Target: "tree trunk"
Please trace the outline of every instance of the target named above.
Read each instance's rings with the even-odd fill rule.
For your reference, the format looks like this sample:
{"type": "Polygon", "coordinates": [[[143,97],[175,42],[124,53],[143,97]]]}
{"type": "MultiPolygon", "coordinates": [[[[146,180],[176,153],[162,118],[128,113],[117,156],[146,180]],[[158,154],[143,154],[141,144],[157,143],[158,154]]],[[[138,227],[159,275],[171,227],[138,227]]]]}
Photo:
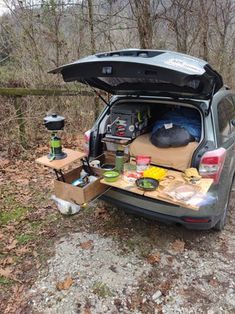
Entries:
{"type": "Polygon", "coordinates": [[[140,45],[140,48],[145,49],[149,49],[153,48],[153,26],[152,22],[150,4],[150,0],[134,0],[132,5],[131,1],[130,3],[132,11],[136,18],[140,45]]]}
{"type": "Polygon", "coordinates": [[[96,50],[95,44],[94,27],[93,10],[93,5],[92,0],[87,0],[88,2],[88,21],[90,33],[90,37],[91,51],[92,54],[95,54],[96,50]]]}
{"type": "MultiPolygon", "coordinates": [[[[87,0],[88,2],[88,20],[90,33],[90,37],[91,53],[94,54],[95,54],[96,50],[95,40],[94,29],[93,9],[93,5],[92,0],[87,0]]],[[[99,99],[96,97],[95,96],[94,103],[94,107],[93,112],[94,110],[94,115],[95,121],[98,117],[100,112],[99,107],[99,99]]]]}

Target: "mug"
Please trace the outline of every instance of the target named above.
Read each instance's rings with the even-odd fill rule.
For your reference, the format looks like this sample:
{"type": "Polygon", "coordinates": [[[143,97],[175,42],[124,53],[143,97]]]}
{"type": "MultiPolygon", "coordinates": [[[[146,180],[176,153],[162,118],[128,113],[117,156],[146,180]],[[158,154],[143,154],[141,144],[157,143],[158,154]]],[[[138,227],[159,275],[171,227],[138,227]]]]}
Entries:
{"type": "Polygon", "coordinates": [[[93,160],[90,162],[90,166],[97,168],[101,167],[100,166],[100,161],[98,160],[93,160]]]}

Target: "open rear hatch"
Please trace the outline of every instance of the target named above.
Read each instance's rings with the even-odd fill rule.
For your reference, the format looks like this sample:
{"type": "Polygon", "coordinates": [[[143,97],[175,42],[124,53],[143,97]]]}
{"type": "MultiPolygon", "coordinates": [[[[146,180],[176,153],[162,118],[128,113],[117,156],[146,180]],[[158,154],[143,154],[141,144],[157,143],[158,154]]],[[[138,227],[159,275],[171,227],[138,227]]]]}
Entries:
{"type": "Polygon", "coordinates": [[[151,50],[138,50],[124,50],[92,55],[69,64],[64,65],[49,72],[50,73],[61,73],[65,82],[74,81],[78,81],[108,92],[112,94],[127,95],[155,95],[181,98],[210,99],[213,94],[223,86],[223,82],[221,77],[216,71],[211,68],[207,62],[184,54],[169,51],[151,50]]]}

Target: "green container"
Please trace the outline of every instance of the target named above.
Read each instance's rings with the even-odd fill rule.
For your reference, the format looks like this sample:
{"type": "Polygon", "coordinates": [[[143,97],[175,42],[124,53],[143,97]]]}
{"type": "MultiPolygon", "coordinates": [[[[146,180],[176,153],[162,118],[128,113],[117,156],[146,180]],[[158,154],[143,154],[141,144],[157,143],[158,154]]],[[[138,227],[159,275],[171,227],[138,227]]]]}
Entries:
{"type": "Polygon", "coordinates": [[[118,150],[116,151],[115,164],[115,170],[117,170],[120,174],[123,170],[124,160],[124,151],[118,150]]]}
{"type": "Polygon", "coordinates": [[[104,171],[103,177],[104,175],[104,180],[107,182],[114,182],[118,180],[119,176],[119,172],[117,171],[106,171],[105,173],[104,171]]]}

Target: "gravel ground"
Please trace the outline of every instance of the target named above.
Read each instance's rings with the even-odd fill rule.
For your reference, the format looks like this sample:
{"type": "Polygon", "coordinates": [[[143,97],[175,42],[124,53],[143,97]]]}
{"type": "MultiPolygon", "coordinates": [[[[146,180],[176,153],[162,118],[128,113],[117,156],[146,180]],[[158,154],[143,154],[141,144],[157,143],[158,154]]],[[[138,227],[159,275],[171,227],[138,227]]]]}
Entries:
{"type": "MultiPolygon", "coordinates": [[[[55,255],[47,262],[48,266],[40,273],[37,281],[29,292],[33,313],[53,314],[96,313],[186,313],[205,313],[209,314],[222,313],[235,313],[235,271],[234,267],[235,251],[235,215],[234,211],[235,197],[235,191],[233,197],[227,225],[223,232],[207,231],[189,231],[179,226],[168,226],[123,214],[119,221],[109,222],[109,229],[102,227],[102,232],[98,229],[93,231],[72,233],[55,243],[55,255]],[[157,258],[151,261],[151,256],[157,258]],[[114,234],[110,231],[114,227],[114,234]],[[62,288],[58,283],[62,284],[62,288]]],[[[115,216],[119,214],[118,209],[115,216]]]]}
{"type": "Polygon", "coordinates": [[[78,233],[73,234],[73,235],[63,238],[57,243],[55,255],[52,259],[48,261],[48,274],[43,273],[41,278],[35,285],[31,291],[32,295],[36,292],[36,298],[33,297],[32,303],[35,308],[43,313],[78,313],[80,307],[85,304],[89,305],[95,313],[116,313],[117,309],[113,302],[118,298],[122,300],[138,288],[138,280],[142,274],[149,272],[151,266],[145,263],[134,254],[129,254],[124,256],[113,240],[108,238],[104,238],[94,234],[78,233]],[[59,291],[56,287],[57,283],[69,277],[73,279],[73,283],[68,290],[59,291]],[[87,245],[87,248],[81,248],[81,243],[87,245]]]}

